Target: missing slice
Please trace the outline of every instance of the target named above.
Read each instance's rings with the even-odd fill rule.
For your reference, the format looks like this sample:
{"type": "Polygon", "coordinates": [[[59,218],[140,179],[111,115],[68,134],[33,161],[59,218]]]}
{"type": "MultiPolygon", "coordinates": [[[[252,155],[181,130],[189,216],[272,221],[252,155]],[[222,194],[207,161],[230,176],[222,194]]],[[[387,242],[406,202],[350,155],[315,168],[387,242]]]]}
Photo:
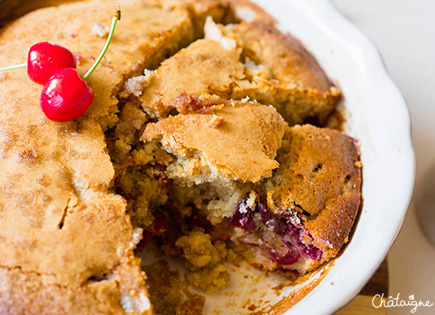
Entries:
{"type": "MultiPolygon", "coordinates": [[[[233,105],[215,105],[213,112],[181,114],[147,125],[141,139],[156,152],[164,151],[168,158],[161,167],[170,205],[162,208],[167,220],[175,220],[178,229],[169,224],[171,237],[163,237],[159,240],[168,253],[186,257],[189,265],[195,265],[191,258],[193,252],[200,256],[206,251],[211,255],[213,246],[225,242],[227,247],[243,256],[251,263],[268,270],[278,270],[300,275],[313,270],[336,255],[347,239],[359,208],[360,198],[360,171],[358,152],[354,140],[340,132],[308,125],[288,127],[273,108],[255,103],[234,102],[233,105]],[[217,117],[223,121],[216,127],[211,123],[217,117]]],[[[206,263],[202,267],[210,273],[217,263],[206,263]]],[[[192,269],[196,275],[201,271],[201,264],[192,269]]],[[[216,277],[224,279],[225,269],[216,277]]]]}

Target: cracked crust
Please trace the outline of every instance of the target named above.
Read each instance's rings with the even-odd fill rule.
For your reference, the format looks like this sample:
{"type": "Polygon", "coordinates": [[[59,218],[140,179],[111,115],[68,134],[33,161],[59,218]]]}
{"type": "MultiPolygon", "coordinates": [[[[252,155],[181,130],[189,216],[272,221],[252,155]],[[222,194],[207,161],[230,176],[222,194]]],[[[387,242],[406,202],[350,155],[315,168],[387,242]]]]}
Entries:
{"type": "Polygon", "coordinates": [[[225,106],[208,114],[202,114],[194,113],[169,117],[154,124],[148,124],[141,139],[148,141],[158,139],[164,146],[168,146],[176,154],[183,156],[189,156],[189,152],[197,152],[202,164],[206,164],[217,172],[229,175],[235,179],[250,182],[258,182],[264,177],[270,176],[273,169],[277,168],[279,164],[274,158],[281,145],[281,141],[284,131],[285,122],[273,107],[251,103],[234,102],[236,106],[225,106]],[[216,127],[215,123],[217,118],[222,120],[216,127]]]}
{"type": "Polygon", "coordinates": [[[290,124],[308,122],[323,125],[341,98],[341,94],[319,65],[316,60],[300,41],[290,34],[283,34],[269,23],[254,20],[251,24],[245,22],[235,25],[229,30],[228,35],[234,37],[243,49],[242,56],[245,60],[249,60],[268,69],[269,75],[268,81],[258,80],[253,88],[249,86],[242,86],[233,92],[233,97],[249,92],[250,97],[266,104],[273,104],[290,124]]]}
{"type": "Polygon", "coordinates": [[[258,21],[250,23],[244,22],[233,26],[230,31],[237,40],[241,41],[244,55],[259,64],[265,65],[269,69],[272,74],[273,78],[279,81],[279,85],[284,88],[295,88],[293,86],[301,90],[312,90],[321,93],[328,93],[332,86],[331,82],[312,55],[306,49],[299,40],[289,34],[283,34],[270,24],[258,21]]]}
{"type": "Polygon", "coordinates": [[[279,213],[284,209],[296,208],[302,212],[307,220],[305,224],[308,232],[313,236],[313,244],[324,252],[322,260],[318,262],[311,262],[310,269],[315,267],[335,256],[347,241],[360,206],[361,198],[361,165],[359,159],[359,153],[354,139],[338,131],[318,128],[308,125],[287,128],[284,144],[286,152],[279,159],[283,164],[271,182],[274,188],[267,191],[269,208],[272,212],[279,213]]]}
{"type": "Polygon", "coordinates": [[[233,15],[240,21],[244,21],[250,23],[256,21],[261,21],[268,24],[272,26],[276,24],[277,21],[259,6],[256,4],[248,0],[232,0],[231,3],[233,15]]]}
{"type": "Polygon", "coordinates": [[[225,24],[230,23],[244,21],[250,22],[261,21],[270,25],[274,25],[276,23],[275,19],[260,7],[248,0],[203,0],[199,1],[195,0],[160,0],[165,8],[177,8],[182,7],[188,10],[193,18],[197,36],[204,36],[203,28],[205,21],[208,16],[212,17],[214,21],[225,24]]]}
{"type": "Polygon", "coordinates": [[[229,26],[215,25],[211,19],[205,23],[206,39],[196,41],[170,58],[164,61],[147,83],[143,93],[139,98],[144,108],[151,116],[166,117],[176,105],[176,98],[182,94],[199,97],[212,96],[228,99],[242,99],[247,96],[264,104],[273,104],[290,125],[306,122],[315,122],[323,125],[341,98],[341,94],[331,82],[313,57],[298,40],[290,35],[283,35],[271,25],[263,22],[243,23],[229,26]],[[168,90],[167,86],[174,87],[168,90]]]}
{"type": "MultiPolygon", "coordinates": [[[[182,9],[170,11],[160,8],[155,2],[122,2],[123,21],[118,27],[110,48],[103,61],[88,81],[95,93],[93,105],[87,113],[75,121],[61,124],[48,121],[40,110],[39,102],[40,86],[31,82],[23,69],[6,73],[0,85],[3,96],[0,102],[0,166],[2,173],[0,184],[2,195],[0,202],[0,263],[3,268],[1,303],[0,308],[25,313],[38,301],[45,304],[44,313],[61,308],[60,302],[77,298],[78,304],[68,304],[71,312],[84,314],[85,305],[112,299],[113,310],[121,311],[123,299],[133,313],[147,313],[150,309],[138,261],[130,258],[134,250],[133,228],[125,211],[125,201],[120,197],[108,192],[114,174],[113,167],[107,152],[103,128],[115,121],[118,101],[115,95],[125,77],[135,74],[142,67],[159,62],[167,55],[194,39],[194,31],[188,12],[182,9]],[[123,269],[105,295],[107,283],[102,281],[89,285],[89,279],[98,274],[114,274],[123,269]],[[56,285],[48,291],[41,282],[48,274],[56,285]],[[15,305],[21,301],[29,291],[29,304],[15,305]],[[8,283],[7,278],[18,281],[12,288],[8,283]],[[142,294],[139,299],[131,294],[142,294]],[[141,24],[141,33],[135,31],[141,24]]],[[[105,39],[91,34],[92,23],[108,24],[115,7],[103,1],[93,1],[37,10],[3,28],[0,38],[0,65],[20,63],[32,44],[42,41],[52,41],[69,48],[75,54],[80,55],[78,69],[81,75],[91,66],[93,57],[103,47],[105,39]]],[[[110,313],[111,306],[100,312],[110,313]]],[[[94,311],[96,306],[89,308],[88,314],[94,311]]]]}
{"type": "Polygon", "coordinates": [[[60,285],[54,275],[50,275],[24,271],[20,268],[10,268],[0,267],[0,314],[102,314],[125,314],[125,307],[128,302],[136,308],[135,313],[141,314],[149,312],[150,307],[146,291],[143,286],[144,279],[136,258],[130,257],[122,264],[114,269],[109,278],[102,281],[89,281],[77,288],[66,285],[60,285]]]}
{"type": "Polygon", "coordinates": [[[144,109],[152,115],[156,115],[159,117],[166,117],[172,108],[176,107],[178,97],[183,94],[191,96],[199,96],[205,94],[213,94],[221,96],[228,99],[231,95],[231,91],[236,82],[244,78],[244,66],[238,61],[240,54],[238,51],[229,51],[224,49],[218,42],[209,40],[198,40],[193,43],[187,48],[183,49],[172,57],[164,61],[155,74],[151,76],[149,82],[144,90],[142,95],[139,99],[144,109]],[[167,89],[168,85],[174,88],[167,89]]]}

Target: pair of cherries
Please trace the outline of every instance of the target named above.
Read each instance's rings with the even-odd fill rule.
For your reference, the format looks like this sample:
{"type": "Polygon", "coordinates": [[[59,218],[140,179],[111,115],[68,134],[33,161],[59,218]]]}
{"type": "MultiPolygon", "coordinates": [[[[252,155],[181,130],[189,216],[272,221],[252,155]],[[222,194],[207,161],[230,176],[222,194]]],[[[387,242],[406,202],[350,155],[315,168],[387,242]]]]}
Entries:
{"type": "Polygon", "coordinates": [[[52,121],[63,122],[72,120],[82,115],[88,110],[92,103],[94,96],[93,90],[88,85],[79,75],[76,69],[76,61],[75,57],[71,51],[61,46],[47,42],[42,42],[32,46],[29,51],[27,63],[27,72],[30,79],[35,82],[44,85],[41,96],[40,102],[41,108],[45,115],[52,121]]]}
{"type": "Polygon", "coordinates": [[[58,122],[63,122],[73,120],[84,114],[89,108],[93,102],[94,94],[93,90],[86,84],[86,79],[91,75],[102,59],[107,50],[113,36],[117,21],[121,19],[121,13],[118,9],[112,19],[112,25],[105,45],[102,52],[88,72],[81,78],[76,69],[76,61],[75,57],[71,51],[61,46],[47,42],[38,43],[32,46],[29,51],[27,63],[0,69],[1,71],[19,68],[27,66],[27,72],[30,79],[37,83],[44,85],[41,96],[40,101],[41,108],[48,119],[58,122]]]}

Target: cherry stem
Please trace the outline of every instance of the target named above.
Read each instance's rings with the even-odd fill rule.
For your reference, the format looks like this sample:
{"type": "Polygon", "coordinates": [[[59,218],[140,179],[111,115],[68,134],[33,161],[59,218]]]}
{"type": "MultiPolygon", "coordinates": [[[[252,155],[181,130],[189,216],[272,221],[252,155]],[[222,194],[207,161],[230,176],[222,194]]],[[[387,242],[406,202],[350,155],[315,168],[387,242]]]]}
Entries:
{"type": "Polygon", "coordinates": [[[110,32],[107,39],[106,43],[102,51],[97,59],[93,65],[83,77],[83,80],[86,80],[92,73],[101,61],[103,58],[109,46],[113,36],[117,22],[121,17],[121,11],[119,10],[118,9],[112,19],[112,22],[110,32]]]}
{"type": "Polygon", "coordinates": [[[25,64],[20,64],[6,67],[2,68],[0,68],[0,72],[9,70],[22,68],[27,67],[27,63],[23,63],[25,64]]]}

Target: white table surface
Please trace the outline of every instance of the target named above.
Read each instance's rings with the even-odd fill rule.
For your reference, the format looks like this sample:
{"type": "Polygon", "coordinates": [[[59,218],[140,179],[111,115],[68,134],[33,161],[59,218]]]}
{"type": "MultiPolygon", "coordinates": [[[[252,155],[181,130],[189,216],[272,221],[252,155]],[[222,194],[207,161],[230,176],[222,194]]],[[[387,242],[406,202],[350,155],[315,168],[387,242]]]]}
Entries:
{"type": "MultiPolygon", "coordinates": [[[[390,282],[389,287],[389,294],[395,297],[400,293],[400,297],[407,301],[410,295],[414,294],[414,299],[423,301],[430,300],[434,305],[430,308],[419,308],[415,314],[435,314],[435,253],[435,249],[425,237],[416,216],[417,211],[416,196],[428,184],[424,181],[425,175],[431,165],[435,163],[435,0],[331,0],[345,16],[355,24],[373,41],[380,51],[384,59],[387,69],[407,100],[412,120],[412,132],[417,166],[414,196],[402,229],[395,243],[388,256],[390,282]]],[[[388,309],[389,315],[410,314],[411,307],[398,307],[388,309]]],[[[430,188],[435,195],[435,181],[430,188]]],[[[435,207],[430,211],[435,212],[435,207]]]]}

